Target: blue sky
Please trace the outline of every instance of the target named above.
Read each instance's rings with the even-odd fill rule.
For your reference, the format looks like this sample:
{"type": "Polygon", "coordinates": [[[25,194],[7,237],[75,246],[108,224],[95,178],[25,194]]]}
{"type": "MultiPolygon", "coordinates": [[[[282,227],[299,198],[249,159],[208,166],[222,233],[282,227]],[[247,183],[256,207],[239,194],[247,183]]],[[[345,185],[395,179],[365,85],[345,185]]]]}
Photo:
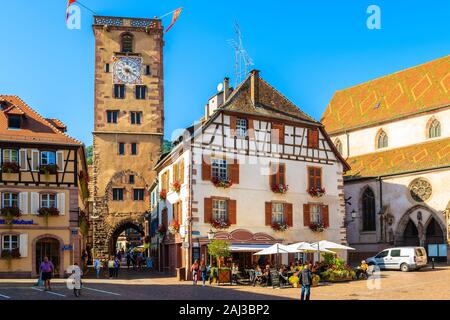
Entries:
{"type": "MultiPolygon", "coordinates": [[[[274,1],[258,0],[199,1],[163,0],[82,0],[83,4],[95,10],[97,14],[138,17],[150,17],[159,16],[180,6],[184,9],[177,23],[165,36],[165,135],[170,138],[172,131],[189,125],[203,114],[203,107],[209,97],[215,93],[217,84],[226,76],[234,77],[234,53],[227,40],[234,37],[233,22],[238,21],[242,30],[246,49],[264,78],[282,92],[303,110],[315,118],[319,119],[335,91],[390,73],[449,54],[450,50],[450,2],[446,0],[389,0],[303,1],[283,0],[274,1]],[[381,9],[381,30],[370,30],[366,27],[367,7],[376,3],[381,9]]],[[[65,25],[65,0],[34,1],[26,0],[0,0],[0,38],[2,42],[0,53],[0,93],[18,95],[44,116],[58,118],[67,124],[71,135],[90,146],[92,140],[93,118],[93,87],[94,39],[91,27],[92,17],[90,12],[82,9],[82,30],[68,30],[65,25]]],[[[171,16],[163,20],[165,27],[170,24],[171,16]]]]}

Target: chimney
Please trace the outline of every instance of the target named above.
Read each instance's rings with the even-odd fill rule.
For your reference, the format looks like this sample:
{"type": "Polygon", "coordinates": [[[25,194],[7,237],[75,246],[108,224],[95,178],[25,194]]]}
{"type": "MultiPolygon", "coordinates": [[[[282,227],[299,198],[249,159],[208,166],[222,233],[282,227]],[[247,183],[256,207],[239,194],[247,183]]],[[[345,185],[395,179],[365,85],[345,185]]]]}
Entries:
{"type": "Polygon", "coordinates": [[[227,77],[225,77],[223,83],[224,87],[223,88],[223,102],[225,103],[227,100],[229,96],[229,78],[227,77]]]}
{"type": "Polygon", "coordinates": [[[251,99],[253,106],[255,106],[256,107],[259,101],[259,70],[258,70],[255,69],[250,72],[251,74],[251,87],[250,85],[251,93],[251,99]]]}

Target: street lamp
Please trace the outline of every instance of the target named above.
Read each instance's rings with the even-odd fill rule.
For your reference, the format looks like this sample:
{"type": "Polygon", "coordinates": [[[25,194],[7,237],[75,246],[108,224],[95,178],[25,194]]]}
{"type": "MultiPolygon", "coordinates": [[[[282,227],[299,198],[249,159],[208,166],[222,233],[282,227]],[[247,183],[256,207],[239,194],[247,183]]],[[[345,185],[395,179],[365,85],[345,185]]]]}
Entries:
{"type": "Polygon", "coordinates": [[[207,234],[209,240],[213,240],[215,236],[215,232],[211,229],[210,229],[207,234]]]}

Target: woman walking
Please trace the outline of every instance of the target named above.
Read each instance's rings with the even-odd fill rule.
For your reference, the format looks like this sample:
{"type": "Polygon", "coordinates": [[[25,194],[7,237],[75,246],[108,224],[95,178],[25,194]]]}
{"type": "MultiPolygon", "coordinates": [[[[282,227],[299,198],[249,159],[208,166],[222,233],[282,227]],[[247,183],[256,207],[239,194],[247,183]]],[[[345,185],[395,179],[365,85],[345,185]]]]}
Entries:
{"type": "Polygon", "coordinates": [[[202,259],[200,264],[200,268],[199,268],[201,273],[202,285],[205,286],[205,284],[207,277],[207,267],[204,260],[202,259]]]}
{"type": "Polygon", "coordinates": [[[42,273],[42,280],[44,281],[45,289],[43,290],[47,291],[51,291],[50,280],[51,282],[52,275],[54,271],[54,266],[52,262],[50,261],[49,260],[47,256],[45,256],[43,261],[40,266],[40,270],[42,273]]]}
{"type": "Polygon", "coordinates": [[[113,278],[114,277],[115,267],[115,261],[112,255],[109,258],[108,262],[107,263],[109,274],[109,279],[113,278]]]}
{"type": "Polygon", "coordinates": [[[195,261],[191,267],[191,269],[193,280],[193,285],[196,285],[198,280],[198,275],[199,267],[198,260],[195,260],[195,261]]]}

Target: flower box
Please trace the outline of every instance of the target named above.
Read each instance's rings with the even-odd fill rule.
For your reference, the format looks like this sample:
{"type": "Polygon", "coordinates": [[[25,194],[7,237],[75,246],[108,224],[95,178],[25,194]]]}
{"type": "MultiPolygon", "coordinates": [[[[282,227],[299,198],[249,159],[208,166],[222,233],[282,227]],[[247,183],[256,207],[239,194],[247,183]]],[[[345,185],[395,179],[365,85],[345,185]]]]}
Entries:
{"type": "Polygon", "coordinates": [[[15,217],[19,217],[21,214],[20,209],[16,207],[4,207],[0,209],[0,213],[5,219],[7,224],[11,224],[11,223],[15,217]]]}
{"type": "Polygon", "coordinates": [[[283,194],[287,192],[288,190],[288,185],[282,184],[274,184],[276,185],[272,185],[271,188],[272,192],[277,193],[283,194]]]}
{"type": "Polygon", "coordinates": [[[325,188],[312,188],[314,187],[310,188],[307,191],[311,197],[317,197],[315,198],[322,197],[325,193],[325,188]]]}
{"type": "Polygon", "coordinates": [[[39,172],[42,174],[48,175],[51,174],[56,174],[59,168],[58,167],[56,164],[49,164],[47,165],[40,165],[39,168],[39,172]]]}
{"type": "Polygon", "coordinates": [[[16,162],[3,162],[2,165],[2,172],[5,173],[19,173],[20,169],[20,167],[18,163],[16,162]]]}
{"type": "Polygon", "coordinates": [[[16,248],[12,250],[7,249],[3,249],[1,252],[1,258],[4,259],[9,259],[7,260],[13,259],[17,259],[21,257],[20,253],[19,248],[16,248]]]}
{"type": "Polygon", "coordinates": [[[318,223],[312,222],[311,224],[310,222],[309,228],[314,232],[321,232],[325,231],[325,227],[323,223],[318,223]]]}
{"type": "Polygon", "coordinates": [[[47,217],[50,216],[58,216],[60,212],[59,211],[57,208],[53,207],[48,208],[46,207],[42,207],[38,210],[38,214],[41,216],[47,217]]]}
{"type": "Polygon", "coordinates": [[[167,196],[167,191],[163,189],[163,190],[160,191],[159,196],[160,200],[166,200],[167,196]]]}
{"type": "Polygon", "coordinates": [[[282,232],[287,230],[289,228],[287,224],[285,223],[273,223],[271,226],[271,227],[273,230],[282,232]]]}
{"type": "Polygon", "coordinates": [[[179,193],[181,189],[181,185],[180,182],[176,181],[172,183],[171,188],[172,191],[179,193]]]}
{"type": "Polygon", "coordinates": [[[170,224],[168,229],[171,234],[173,235],[179,232],[180,228],[180,225],[178,221],[176,220],[172,220],[172,222],[170,224]]]}
{"type": "Polygon", "coordinates": [[[216,229],[225,229],[229,227],[230,225],[227,221],[216,219],[215,219],[211,222],[211,226],[216,229]]]}
{"type": "Polygon", "coordinates": [[[215,187],[228,188],[232,186],[232,183],[231,179],[224,179],[216,178],[216,177],[212,179],[212,181],[215,186],[215,187]]]}

